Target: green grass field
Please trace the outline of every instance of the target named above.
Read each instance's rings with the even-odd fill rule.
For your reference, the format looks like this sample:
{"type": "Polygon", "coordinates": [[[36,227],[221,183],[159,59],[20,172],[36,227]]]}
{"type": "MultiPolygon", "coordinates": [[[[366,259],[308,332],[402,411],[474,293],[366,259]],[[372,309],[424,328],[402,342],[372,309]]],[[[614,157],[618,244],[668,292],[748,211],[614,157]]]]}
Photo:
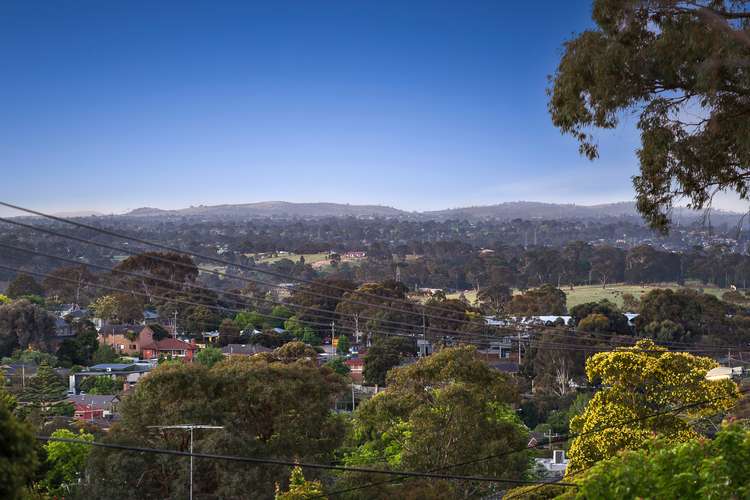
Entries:
{"type": "Polygon", "coordinates": [[[563,288],[567,298],[567,305],[569,309],[579,304],[590,302],[596,302],[603,299],[607,299],[620,306],[622,306],[622,294],[629,293],[638,298],[654,289],[667,288],[671,289],[688,288],[694,289],[721,298],[722,294],[730,290],[711,286],[703,286],[697,283],[688,283],[684,286],[677,285],[676,283],[663,283],[661,284],[638,285],[618,284],[608,285],[605,289],[600,285],[576,286],[572,291],[568,288],[563,288]]]}
{"type": "MultiPolygon", "coordinates": [[[[619,306],[623,304],[622,294],[629,293],[638,298],[652,290],[663,288],[675,289],[682,288],[691,288],[720,298],[728,289],[702,285],[698,283],[688,283],[682,287],[674,283],[663,283],[659,284],[638,285],[620,284],[608,285],[605,289],[600,285],[591,285],[575,286],[572,290],[568,287],[562,287],[567,297],[567,305],[568,309],[580,304],[590,302],[597,302],[603,299],[609,300],[619,306]]],[[[468,290],[463,293],[470,303],[474,303],[477,293],[473,290],[468,290]]],[[[459,299],[460,291],[446,295],[450,299],[459,299]]],[[[514,293],[520,293],[517,289],[514,293]]]]}

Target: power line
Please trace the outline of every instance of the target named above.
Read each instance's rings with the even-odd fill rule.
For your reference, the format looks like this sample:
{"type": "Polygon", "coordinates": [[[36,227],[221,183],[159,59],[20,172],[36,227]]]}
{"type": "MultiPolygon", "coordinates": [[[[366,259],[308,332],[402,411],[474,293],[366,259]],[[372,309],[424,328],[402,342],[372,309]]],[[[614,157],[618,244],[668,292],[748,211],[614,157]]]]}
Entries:
{"type": "MultiPolygon", "coordinates": [[[[154,299],[160,299],[168,302],[206,308],[223,312],[245,312],[244,310],[230,307],[208,304],[154,294],[148,294],[118,287],[89,282],[92,287],[154,299]]],[[[453,332],[457,336],[452,340],[459,343],[483,346],[500,339],[498,337],[462,332],[453,332]]],[[[544,348],[557,351],[562,350],[575,350],[588,352],[595,351],[606,351],[611,350],[603,347],[581,348],[560,344],[555,345],[547,343],[544,348]]],[[[414,338],[418,336],[414,333],[403,333],[378,330],[371,330],[370,333],[379,335],[414,338]]],[[[24,272],[41,277],[48,277],[52,275],[33,271],[25,271],[5,265],[0,265],[0,269],[4,269],[15,272],[24,272]]],[[[304,324],[324,328],[330,327],[330,323],[324,323],[307,320],[298,320],[304,324]]],[[[259,316],[275,320],[284,321],[289,318],[256,312],[259,316]]],[[[81,281],[61,277],[52,276],[57,280],[77,284],[81,281]]],[[[340,329],[350,332],[355,331],[350,327],[340,325],[340,329]]],[[[703,349],[696,352],[707,352],[703,349]]],[[[536,349],[542,349],[537,344],[536,349]]],[[[723,352],[723,348],[716,351],[723,352]]]]}
{"type": "MultiPolygon", "coordinates": [[[[103,269],[114,274],[120,274],[134,276],[139,278],[172,283],[182,285],[182,282],[159,277],[111,269],[104,266],[93,264],[84,264],[91,267],[103,269]]],[[[443,333],[465,337],[484,338],[495,340],[499,340],[497,336],[430,327],[430,333],[443,333]]],[[[78,261],[38,251],[0,243],[1,246],[17,251],[30,253],[79,265],[84,265],[78,261]]],[[[292,307],[296,307],[306,311],[318,311],[327,316],[333,314],[341,314],[334,311],[330,311],[307,306],[261,298],[252,298],[254,300],[292,307]]],[[[612,337],[605,333],[581,331],[567,328],[544,326],[546,333],[551,336],[548,330],[560,331],[561,336],[564,333],[578,332],[586,335],[612,337]]],[[[191,284],[192,288],[212,291],[224,295],[235,296],[247,300],[246,296],[232,292],[191,284]]],[[[404,325],[410,328],[414,328],[418,325],[391,320],[359,316],[364,319],[372,319],[381,323],[404,325]]],[[[172,264],[185,265],[184,263],[156,256],[150,256],[150,258],[172,264]]],[[[96,244],[87,240],[66,235],[52,231],[54,235],[66,238],[73,238],[82,242],[96,244]]],[[[606,343],[632,345],[626,340],[618,340],[607,338],[606,343]]],[[[729,346],[722,348],[714,346],[706,346],[713,350],[720,350],[727,348],[742,349],[742,346],[729,346]]],[[[519,330],[506,327],[500,327],[492,326],[493,329],[505,330],[515,334],[519,330]]],[[[38,228],[14,221],[6,221],[12,223],[17,223],[30,228],[50,232],[45,229],[38,228]]],[[[393,310],[387,306],[373,304],[365,304],[369,306],[393,310]]],[[[245,279],[244,278],[223,273],[218,273],[229,278],[245,279]]],[[[675,342],[664,342],[665,345],[672,345],[676,346],[683,343],[675,342]]],[[[684,343],[687,347],[700,347],[700,344],[684,343]]],[[[139,253],[129,249],[122,249],[134,255],[139,253]]],[[[115,250],[120,250],[105,244],[105,247],[115,250]]],[[[695,351],[704,353],[710,349],[695,351]]],[[[476,323],[466,322],[477,327],[476,323]]],[[[406,334],[413,336],[413,331],[406,334]]],[[[386,325],[386,328],[397,329],[386,325]]],[[[284,319],[275,316],[274,319],[284,319]]],[[[336,300],[342,300],[339,296],[336,300]]],[[[306,291],[305,293],[316,294],[306,291]]]]}
{"type": "MultiPolygon", "coordinates": [[[[0,221],[58,237],[74,241],[136,256],[142,253],[135,250],[118,247],[74,236],[35,226],[18,221],[0,217],[0,221]]],[[[419,311],[408,311],[381,304],[357,301],[349,297],[345,299],[350,303],[380,309],[429,317],[442,321],[448,321],[461,324],[475,324],[470,321],[440,316],[427,315],[419,311]]],[[[218,276],[285,290],[286,288],[281,285],[239,275],[235,275],[220,271],[195,265],[200,271],[218,276]]],[[[423,304],[419,305],[405,300],[391,297],[385,297],[372,294],[366,294],[382,302],[403,302],[412,307],[426,308],[423,304]]],[[[187,268],[192,267],[184,262],[170,260],[158,255],[150,255],[149,258],[156,261],[187,268]]],[[[311,290],[304,290],[299,292],[317,297],[341,301],[343,296],[334,296],[311,290]]],[[[330,284],[306,280],[310,284],[314,284],[323,288],[331,288],[330,284]]],[[[363,292],[336,287],[350,293],[362,294],[363,292]]],[[[190,252],[176,249],[175,252],[190,255],[194,255],[190,252]]],[[[233,263],[226,263],[227,266],[243,267],[233,263]]],[[[457,312],[443,308],[439,308],[455,314],[457,312]]],[[[128,240],[127,236],[120,237],[128,240]]],[[[296,279],[292,276],[287,279],[296,279]]],[[[82,263],[76,262],[77,266],[82,263]]]]}
{"type": "MultiPolygon", "coordinates": [[[[165,250],[190,255],[194,257],[244,269],[269,275],[289,280],[310,284],[316,283],[314,281],[256,267],[233,263],[219,258],[190,251],[182,250],[178,248],[131,236],[127,236],[117,232],[52,215],[5,202],[0,201],[0,205],[49,219],[105,234],[110,236],[133,241],[165,250]]],[[[345,288],[330,284],[326,286],[330,289],[336,289],[347,293],[353,293],[358,295],[382,300],[384,298],[379,296],[365,292],[357,291],[352,291],[345,288]]],[[[441,310],[447,312],[455,312],[448,309],[437,306],[427,306],[423,305],[423,307],[435,310],[441,310]]],[[[400,299],[394,299],[391,301],[405,303],[411,306],[410,302],[400,299]]],[[[402,310],[402,312],[411,313],[414,311],[402,310]]],[[[7,219],[0,219],[7,222],[11,222],[7,219]]]]}
{"type": "MultiPolygon", "coordinates": [[[[37,215],[117,237],[155,246],[161,248],[176,252],[216,261],[229,266],[244,268],[259,272],[265,272],[258,268],[237,264],[207,256],[152,242],[138,238],[130,237],[118,233],[58,217],[45,214],[6,203],[0,201],[0,205],[6,206],[37,215]]],[[[54,235],[59,237],[73,239],[83,243],[101,246],[116,251],[123,251],[137,256],[138,252],[128,249],[124,249],[83,239],[16,221],[0,218],[1,221],[54,235]]],[[[333,288],[344,290],[348,293],[370,296],[382,301],[401,302],[415,307],[411,302],[402,299],[386,298],[376,295],[315,282],[310,280],[303,280],[281,273],[274,273],[287,278],[321,286],[327,288],[333,288]]],[[[212,273],[222,276],[275,287],[280,287],[280,285],[265,282],[240,276],[231,275],[223,272],[209,269],[199,268],[203,271],[212,273]]],[[[417,311],[407,311],[380,304],[363,303],[347,298],[349,302],[376,308],[412,314],[421,314],[417,311]]],[[[457,322],[462,324],[477,325],[470,321],[438,316],[426,315],[423,310],[421,315],[443,321],[457,322]]],[[[302,293],[320,297],[341,300],[341,298],[307,290],[302,293]]],[[[186,264],[154,256],[150,257],[171,264],[186,266],[186,264]]],[[[441,310],[456,313],[448,309],[429,305],[430,309],[441,310]]],[[[457,334],[465,333],[432,328],[432,331],[443,331],[457,334]]],[[[413,325],[399,322],[412,328],[413,325]]],[[[741,348],[741,346],[731,346],[735,348],[741,348]]],[[[394,320],[381,320],[385,321],[394,322],[394,320]]],[[[578,331],[573,329],[565,329],[572,331],[578,331]]],[[[686,344],[692,346],[695,344],[686,344]]]]}
{"type": "Polygon", "coordinates": [[[38,440],[72,443],[119,450],[209,459],[230,461],[235,462],[274,465],[278,465],[311,469],[330,470],[380,475],[392,475],[408,477],[417,477],[439,479],[446,479],[498,483],[521,484],[539,484],[539,481],[527,481],[478,476],[452,475],[410,471],[397,471],[368,468],[343,466],[267,458],[260,458],[230,455],[190,452],[168,449],[144,447],[65,438],[59,438],[48,436],[36,436],[38,440]]]}

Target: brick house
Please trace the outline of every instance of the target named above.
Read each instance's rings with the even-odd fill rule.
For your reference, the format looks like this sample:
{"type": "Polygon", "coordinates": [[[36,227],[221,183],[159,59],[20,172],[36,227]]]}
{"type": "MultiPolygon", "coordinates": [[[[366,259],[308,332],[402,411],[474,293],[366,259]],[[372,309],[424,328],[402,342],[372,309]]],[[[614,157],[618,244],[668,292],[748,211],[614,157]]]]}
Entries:
{"type": "Polygon", "coordinates": [[[192,362],[194,356],[198,348],[193,341],[188,343],[174,338],[167,338],[160,340],[151,342],[141,348],[141,354],[142,358],[147,360],[154,359],[158,359],[161,357],[169,357],[181,359],[187,362],[192,362]]]}
{"type": "Polygon", "coordinates": [[[68,397],[68,401],[74,404],[75,408],[74,417],[79,419],[88,420],[111,417],[114,412],[119,401],[118,397],[114,395],[77,395],[68,397]]]}
{"type": "Polygon", "coordinates": [[[103,325],[99,331],[99,343],[111,346],[116,352],[128,355],[138,355],[144,345],[152,343],[155,331],[149,326],[133,324],[124,324],[122,325],[103,325]]]}

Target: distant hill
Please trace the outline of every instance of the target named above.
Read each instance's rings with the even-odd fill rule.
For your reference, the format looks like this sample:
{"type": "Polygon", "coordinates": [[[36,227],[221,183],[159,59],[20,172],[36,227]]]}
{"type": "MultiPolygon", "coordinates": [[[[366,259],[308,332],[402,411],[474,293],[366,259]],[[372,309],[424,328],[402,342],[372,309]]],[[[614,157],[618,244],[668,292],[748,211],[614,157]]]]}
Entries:
{"type": "Polygon", "coordinates": [[[592,205],[560,204],[537,202],[518,201],[498,204],[494,205],[449,209],[437,211],[423,212],[423,216],[435,219],[518,219],[591,219],[595,218],[631,216],[639,217],[634,202],[621,202],[608,204],[592,205]]]}
{"type": "MultiPolygon", "coordinates": [[[[622,202],[593,205],[561,204],[523,201],[509,202],[493,205],[468,207],[422,212],[410,212],[390,207],[378,205],[358,205],[331,203],[297,203],[277,201],[241,204],[229,204],[209,206],[200,205],[182,209],[170,210],[148,207],[138,208],[123,215],[129,217],[196,217],[204,219],[222,218],[226,219],[287,218],[349,217],[366,218],[374,217],[419,220],[437,220],[460,219],[472,220],[483,219],[509,220],[516,219],[537,219],[550,220],[571,219],[592,220],[610,218],[630,217],[642,220],[633,202],[622,202]]],[[[735,223],[740,220],[741,214],[714,209],[711,214],[711,221],[716,224],[725,223],[735,223]]],[[[681,208],[676,208],[672,218],[679,222],[688,223],[702,217],[704,213],[681,208]]]]}
{"type": "Polygon", "coordinates": [[[96,216],[97,217],[105,215],[100,212],[88,210],[82,210],[80,211],[73,211],[57,212],[51,215],[59,217],[67,218],[90,217],[96,216]]]}
{"type": "Polygon", "coordinates": [[[282,218],[286,217],[297,218],[340,217],[387,217],[396,218],[409,216],[408,212],[389,207],[376,205],[355,205],[331,203],[295,203],[279,201],[264,202],[241,204],[232,204],[209,206],[198,206],[175,210],[163,210],[155,208],[139,208],[125,214],[127,216],[184,216],[234,218],[262,218],[267,217],[282,218]]]}

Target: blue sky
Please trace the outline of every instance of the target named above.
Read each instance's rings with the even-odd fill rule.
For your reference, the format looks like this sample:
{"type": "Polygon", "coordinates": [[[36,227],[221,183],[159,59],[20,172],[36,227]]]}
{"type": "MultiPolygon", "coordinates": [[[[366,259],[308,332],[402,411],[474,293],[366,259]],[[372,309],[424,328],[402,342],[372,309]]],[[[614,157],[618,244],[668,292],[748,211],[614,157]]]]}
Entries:
{"type": "Polygon", "coordinates": [[[601,159],[592,163],[578,156],[576,141],[552,128],[546,109],[547,76],[554,71],[564,39],[590,26],[589,1],[512,2],[350,1],[336,2],[67,2],[7,1],[0,3],[0,58],[3,62],[0,105],[0,199],[52,211],[92,209],[109,213],[145,206],[175,208],[201,204],[236,203],[270,200],[374,203],[419,210],[524,200],[593,203],[633,199],[630,177],[638,170],[633,150],[639,145],[632,118],[619,130],[600,135],[601,159]]]}

